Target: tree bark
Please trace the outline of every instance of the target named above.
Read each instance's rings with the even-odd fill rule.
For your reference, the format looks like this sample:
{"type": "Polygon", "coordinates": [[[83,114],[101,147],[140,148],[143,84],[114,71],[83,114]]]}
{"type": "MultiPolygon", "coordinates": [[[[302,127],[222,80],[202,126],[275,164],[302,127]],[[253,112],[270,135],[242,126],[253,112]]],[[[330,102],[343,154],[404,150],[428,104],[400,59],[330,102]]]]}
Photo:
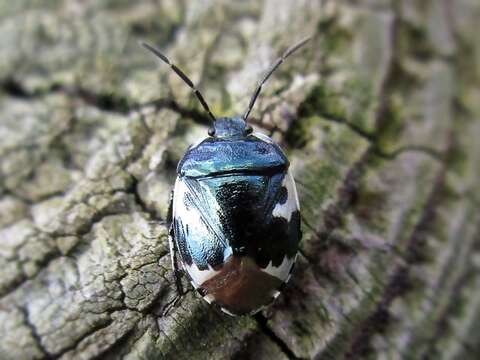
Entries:
{"type": "Polygon", "coordinates": [[[0,107],[0,359],[364,359],[476,359],[480,350],[479,208],[480,148],[480,43],[477,36],[480,8],[478,0],[372,1],[303,0],[225,1],[17,1],[0,5],[0,107]],[[185,281],[186,294],[177,299],[168,251],[166,214],[177,163],[191,142],[207,133],[209,120],[185,84],[137,44],[144,39],[160,47],[196,82],[217,116],[242,113],[263,71],[287,47],[310,33],[314,37],[304,49],[287,60],[266,84],[252,114],[252,125],[273,137],[287,151],[299,191],[303,221],[303,237],[296,270],[284,293],[271,307],[252,317],[232,318],[213,309],[185,281]]]}

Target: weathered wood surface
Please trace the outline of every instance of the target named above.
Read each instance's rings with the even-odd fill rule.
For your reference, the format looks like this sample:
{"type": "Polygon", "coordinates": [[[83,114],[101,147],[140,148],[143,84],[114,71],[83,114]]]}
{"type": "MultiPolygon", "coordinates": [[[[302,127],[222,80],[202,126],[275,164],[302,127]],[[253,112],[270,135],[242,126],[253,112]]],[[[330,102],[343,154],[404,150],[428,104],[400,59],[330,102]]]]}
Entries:
{"type": "Polygon", "coordinates": [[[480,350],[479,208],[480,144],[480,43],[477,36],[480,19],[480,4],[477,0],[339,1],[275,0],[253,1],[0,1],[0,359],[226,359],[311,359],[476,359],[480,350]],[[254,317],[231,318],[212,309],[191,290],[172,308],[175,295],[167,248],[165,217],[177,161],[197,136],[206,132],[208,120],[185,86],[139,46],[137,40],[149,40],[165,50],[199,85],[217,115],[243,112],[257,80],[282,49],[311,32],[314,40],[298,55],[291,58],[268,83],[254,111],[255,125],[278,140],[289,153],[301,196],[304,235],[297,269],[285,292],[271,308],[254,317]]]}

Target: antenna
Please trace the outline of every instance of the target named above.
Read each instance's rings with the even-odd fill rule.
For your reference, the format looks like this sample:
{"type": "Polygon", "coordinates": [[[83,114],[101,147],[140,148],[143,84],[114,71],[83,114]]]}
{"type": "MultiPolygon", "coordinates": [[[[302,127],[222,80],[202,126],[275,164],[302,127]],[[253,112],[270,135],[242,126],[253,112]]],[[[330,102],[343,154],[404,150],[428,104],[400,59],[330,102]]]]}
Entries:
{"type": "Polygon", "coordinates": [[[311,39],[311,36],[305,38],[289,48],[284,52],[282,56],[275,61],[259,83],[251,99],[247,110],[243,116],[243,119],[246,121],[254,105],[257,98],[261,91],[263,85],[269,78],[273,73],[279,66],[281,64],[286,60],[286,58],[292,54],[300,48],[311,39]]]}
{"type": "Polygon", "coordinates": [[[187,75],[182,72],[175,64],[171,63],[169,59],[156,48],[146,43],[142,42],[141,45],[159,58],[164,62],[169,65],[174,72],[191,88],[198,99],[202,105],[204,109],[210,116],[213,122],[217,121],[216,120],[215,116],[214,116],[204,98],[200,92],[195,86],[193,82],[189,79],[187,75]]]}

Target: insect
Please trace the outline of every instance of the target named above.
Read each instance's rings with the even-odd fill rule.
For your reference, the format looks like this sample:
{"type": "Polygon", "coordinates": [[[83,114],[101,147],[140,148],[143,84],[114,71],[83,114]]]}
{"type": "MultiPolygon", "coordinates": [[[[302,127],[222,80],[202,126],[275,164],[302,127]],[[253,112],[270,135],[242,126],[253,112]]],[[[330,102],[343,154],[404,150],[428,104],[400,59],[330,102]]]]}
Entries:
{"type": "Polygon", "coordinates": [[[248,123],[248,117],[264,84],[281,63],[310,39],[306,38],[286,50],[281,57],[274,62],[259,83],[243,116],[215,118],[203,96],[188,77],[160,51],[145,43],[141,43],[171,68],[192,90],[211,119],[213,124],[206,137],[190,147],[178,164],[176,180],[170,205],[169,218],[170,225],[169,240],[173,267],[180,287],[178,259],[193,285],[208,303],[214,304],[229,315],[254,314],[276,298],[289,278],[293,269],[301,235],[300,208],[295,183],[289,168],[289,161],[281,149],[268,136],[254,131],[248,123]]]}

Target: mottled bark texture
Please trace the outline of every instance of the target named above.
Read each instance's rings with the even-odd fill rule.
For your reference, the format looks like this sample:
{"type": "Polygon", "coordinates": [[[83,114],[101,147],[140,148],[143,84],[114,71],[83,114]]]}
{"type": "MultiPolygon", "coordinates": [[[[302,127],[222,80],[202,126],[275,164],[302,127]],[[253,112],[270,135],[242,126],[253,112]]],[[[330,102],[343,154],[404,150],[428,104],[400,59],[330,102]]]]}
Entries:
{"type": "Polygon", "coordinates": [[[370,0],[133,1],[119,0],[65,1],[1,0],[0,5],[0,359],[344,359],[477,359],[480,348],[480,223],[479,219],[480,133],[480,42],[478,38],[480,3],[476,0],[370,0]],[[253,317],[231,318],[208,306],[185,282],[188,292],[177,301],[168,252],[165,218],[176,165],[189,144],[207,131],[208,119],[187,87],[163,65],[139,47],[138,40],[146,40],[159,46],[198,84],[217,116],[244,112],[257,80],[281,51],[307,34],[315,35],[309,45],[283,65],[266,86],[252,114],[254,127],[272,135],[288,152],[301,197],[304,236],[297,268],[283,295],[269,309],[253,317]]]}

